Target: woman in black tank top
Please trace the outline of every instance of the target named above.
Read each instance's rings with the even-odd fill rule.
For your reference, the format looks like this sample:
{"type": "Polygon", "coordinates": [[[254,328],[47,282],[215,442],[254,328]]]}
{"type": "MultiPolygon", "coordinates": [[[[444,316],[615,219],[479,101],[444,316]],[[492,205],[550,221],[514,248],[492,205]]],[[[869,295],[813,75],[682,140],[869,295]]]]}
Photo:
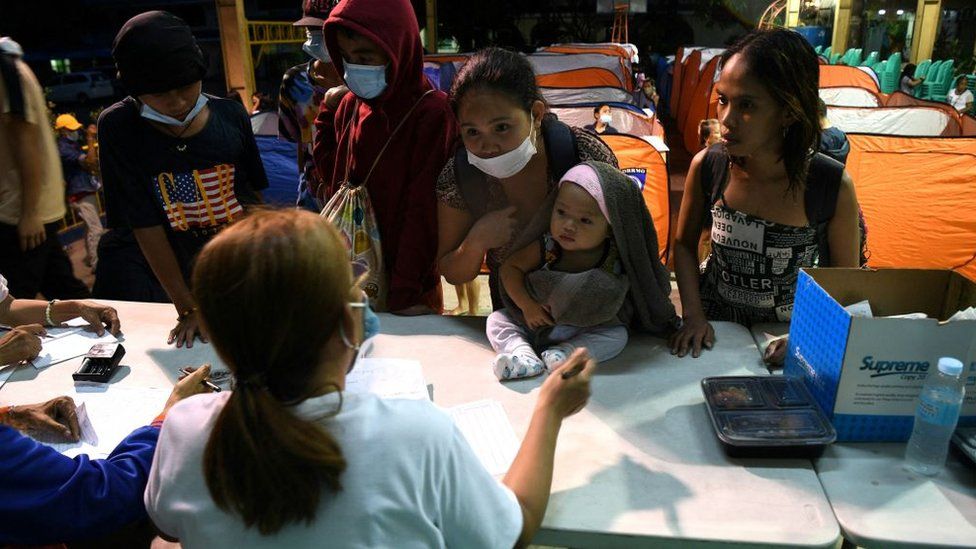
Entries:
{"type": "Polygon", "coordinates": [[[697,356],[714,343],[714,332],[708,321],[733,321],[747,326],[757,322],[790,321],[798,269],[825,264],[841,267],[858,265],[859,248],[858,209],[853,184],[841,165],[815,153],[821,130],[817,108],[819,68],[814,51],[803,38],[789,30],[756,31],[740,40],[723,54],[717,90],[719,99],[718,116],[724,142],[696,155],[690,167],[680,211],[675,251],[675,266],[683,308],[683,326],[671,339],[672,354],[697,356]],[[711,252],[701,264],[696,250],[704,228],[711,227],[711,252]]]}

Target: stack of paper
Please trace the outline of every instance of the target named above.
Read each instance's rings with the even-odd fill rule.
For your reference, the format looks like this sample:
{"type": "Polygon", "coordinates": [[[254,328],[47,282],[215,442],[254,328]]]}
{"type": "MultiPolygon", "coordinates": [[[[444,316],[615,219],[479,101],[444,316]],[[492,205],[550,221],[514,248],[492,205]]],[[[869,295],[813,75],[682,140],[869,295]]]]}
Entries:
{"type": "Polygon", "coordinates": [[[352,393],[373,393],[382,398],[430,399],[420,363],[414,360],[394,359],[364,358],[357,361],[354,369],[346,377],[346,391],[352,393]]]}
{"type": "Polygon", "coordinates": [[[39,369],[85,355],[93,345],[100,343],[116,343],[120,340],[107,331],[100,337],[94,332],[87,331],[84,327],[69,326],[64,328],[48,328],[48,336],[42,339],[42,348],[39,356],[31,362],[34,367],[39,369]]]}
{"type": "Polygon", "coordinates": [[[519,447],[519,443],[507,415],[499,402],[492,400],[482,400],[452,407],[447,411],[470,445],[476,455],[489,473],[495,476],[504,475],[511,466],[519,447]]]}

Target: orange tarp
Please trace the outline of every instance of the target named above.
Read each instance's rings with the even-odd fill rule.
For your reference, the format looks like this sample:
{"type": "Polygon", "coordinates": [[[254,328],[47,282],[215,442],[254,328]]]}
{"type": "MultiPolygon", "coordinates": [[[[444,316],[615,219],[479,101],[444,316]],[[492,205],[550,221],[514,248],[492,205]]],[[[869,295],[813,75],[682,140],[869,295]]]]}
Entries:
{"type": "Polygon", "coordinates": [[[613,151],[617,158],[620,169],[629,175],[640,186],[645,203],[649,211],[656,230],[660,257],[663,262],[667,262],[669,253],[670,231],[670,192],[667,166],[661,154],[652,146],[644,140],[634,136],[620,134],[616,135],[605,134],[600,137],[613,151]]]}
{"type": "Polygon", "coordinates": [[[594,87],[611,87],[624,88],[625,86],[615,74],[607,69],[597,68],[584,68],[541,75],[537,75],[536,80],[539,87],[571,88],[594,87]]]}
{"type": "Polygon", "coordinates": [[[875,80],[867,73],[859,68],[842,65],[820,65],[819,88],[836,87],[860,87],[871,91],[880,95],[880,90],[875,80]]]}
{"type": "Polygon", "coordinates": [[[868,233],[869,267],[909,267],[955,269],[976,282],[976,193],[973,186],[976,181],[976,138],[904,137],[848,134],[851,150],[847,162],[847,170],[854,182],[858,199],[864,214],[868,233]]]}

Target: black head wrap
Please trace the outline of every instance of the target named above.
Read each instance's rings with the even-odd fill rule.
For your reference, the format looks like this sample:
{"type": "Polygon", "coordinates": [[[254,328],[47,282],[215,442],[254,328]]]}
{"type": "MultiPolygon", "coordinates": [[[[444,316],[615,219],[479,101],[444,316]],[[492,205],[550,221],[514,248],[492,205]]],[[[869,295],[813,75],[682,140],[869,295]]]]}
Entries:
{"type": "Polygon", "coordinates": [[[114,40],[112,53],[120,80],[130,94],[134,96],[150,93],[161,93],[202,80],[208,68],[204,56],[188,26],[182,19],[164,11],[150,11],[138,15],[125,22],[114,40]]]}

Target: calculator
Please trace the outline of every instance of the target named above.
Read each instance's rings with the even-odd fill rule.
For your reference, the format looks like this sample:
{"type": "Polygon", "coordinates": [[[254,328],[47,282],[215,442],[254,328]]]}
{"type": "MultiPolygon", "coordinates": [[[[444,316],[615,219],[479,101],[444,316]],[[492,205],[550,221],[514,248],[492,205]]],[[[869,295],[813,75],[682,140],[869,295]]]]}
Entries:
{"type": "Polygon", "coordinates": [[[80,367],[72,376],[75,381],[106,382],[111,378],[125,353],[123,346],[117,343],[100,343],[92,346],[84,358],[80,367]]]}

